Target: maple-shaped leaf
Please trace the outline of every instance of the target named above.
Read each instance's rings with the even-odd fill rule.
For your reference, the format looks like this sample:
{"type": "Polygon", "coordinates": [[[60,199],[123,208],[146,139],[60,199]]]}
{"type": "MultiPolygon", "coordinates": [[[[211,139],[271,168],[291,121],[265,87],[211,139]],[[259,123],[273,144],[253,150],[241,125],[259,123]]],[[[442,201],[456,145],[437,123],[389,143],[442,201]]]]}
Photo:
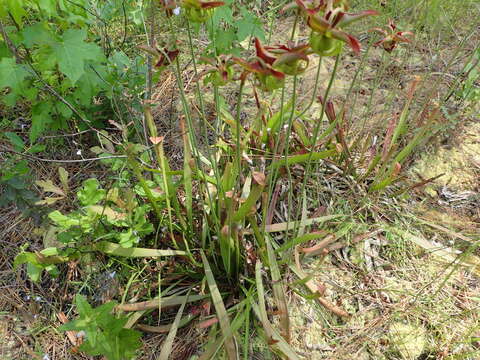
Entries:
{"type": "Polygon", "coordinates": [[[57,40],[55,37],[56,35],[49,28],[48,23],[42,23],[40,22],[33,25],[25,27],[21,33],[22,38],[22,42],[26,47],[31,48],[35,46],[39,46],[46,45],[53,46],[57,40]]]}
{"type": "Polygon", "coordinates": [[[10,16],[14,19],[17,24],[21,27],[23,23],[22,19],[28,12],[24,9],[25,5],[25,1],[11,0],[2,0],[0,3],[0,18],[6,18],[10,16]]]}
{"type": "Polygon", "coordinates": [[[68,29],[63,35],[60,42],[56,43],[52,46],[52,53],[58,64],[60,71],[66,75],[74,85],[78,80],[85,72],[85,63],[89,60],[95,60],[100,61],[104,59],[103,53],[98,45],[85,42],[87,35],[86,29],[68,29]]]}
{"type": "MultiPolygon", "coordinates": [[[[30,75],[28,71],[23,66],[16,63],[14,58],[3,58],[0,62],[0,90],[1,90],[7,87],[10,88],[10,95],[14,97],[11,99],[14,103],[17,96],[21,94],[25,89],[24,82],[25,78],[30,75]]],[[[11,102],[10,100],[8,104],[12,105],[11,102]]]]}
{"type": "Polygon", "coordinates": [[[257,37],[263,41],[265,41],[265,33],[260,19],[248,11],[245,7],[241,7],[240,11],[242,16],[242,18],[234,23],[237,30],[237,40],[241,42],[242,41],[249,37],[257,37]]]}

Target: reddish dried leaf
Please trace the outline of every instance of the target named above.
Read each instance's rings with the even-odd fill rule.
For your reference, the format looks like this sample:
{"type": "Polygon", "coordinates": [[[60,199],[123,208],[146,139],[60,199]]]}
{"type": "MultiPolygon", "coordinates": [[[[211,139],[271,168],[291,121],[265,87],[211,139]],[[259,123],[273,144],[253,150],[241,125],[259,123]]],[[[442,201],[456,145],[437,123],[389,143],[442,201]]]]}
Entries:
{"type": "Polygon", "coordinates": [[[163,142],[164,138],[165,137],[162,136],[158,137],[149,137],[150,141],[155,145],[156,145],[163,142]]]}
{"type": "Polygon", "coordinates": [[[198,328],[203,329],[207,328],[219,322],[217,317],[213,317],[213,318],[200,322],[197,326],[198,328]]]}
{"type": "Polygon", "coordinates": [[[223,1],[212,1],[210,2],[201,2],[200,4],[203,10],[204,9],[211,9],[222,6],[225,4],[223,1]]]}
{"type": "Polygon", "coordinates": [[[266,184],[266,178],[264,174],[263,173],[254,171],[252,175],[253,178],[256,183],[262,186],[265,186],[266,184]]]}

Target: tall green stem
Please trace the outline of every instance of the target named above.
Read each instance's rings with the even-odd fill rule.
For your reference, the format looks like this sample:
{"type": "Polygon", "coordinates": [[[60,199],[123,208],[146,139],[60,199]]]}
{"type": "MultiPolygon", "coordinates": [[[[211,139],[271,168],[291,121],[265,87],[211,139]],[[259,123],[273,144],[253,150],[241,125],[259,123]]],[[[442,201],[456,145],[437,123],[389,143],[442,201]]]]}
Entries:
{"type": "MultiPolygon", "coordinates": [[[[323,100],[320,117],[318,121],[314,130],[312,143],[312,147],[315,147],[318,139],[319,132],[324,116],[329,94],[335,78],[337,70],[340,60],[340,55],[341,54],[337,55],[335,63],[323,100]]],[[[303,180],[301,193],[302,197],[306,196],[306,186],[310,178],[311,174],[311,164],[312,156],[314,152],[312,148],[312,150],[309,154],[305,167],[305,174],[303,180]]],[[[299,205],[296,218],[298,218],[301,208],[299,205]]],[[[298,225],[296,224],[295,232],[296,232],[298,225]]]]}

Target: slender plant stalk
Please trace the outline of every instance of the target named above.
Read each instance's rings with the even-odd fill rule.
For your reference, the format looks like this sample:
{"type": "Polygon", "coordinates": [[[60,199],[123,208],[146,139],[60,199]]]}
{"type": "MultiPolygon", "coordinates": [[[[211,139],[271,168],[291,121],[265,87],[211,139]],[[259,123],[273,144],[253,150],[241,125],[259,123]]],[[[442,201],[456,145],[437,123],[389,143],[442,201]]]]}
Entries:
{"type": "MultiPolygon", "coordinates": [[[[322,106],[320,117],[314,129],[313,136],[312,145],[314,148],[318,138],[320,127],[321,127],[329,94],[334,81],[340,60],[340,53],[336,58],[335,64],[330,77],[329,83],[325,92],[323,99],[324,100],[322,106]]],[[[306,192],[306,186],[310,178],[311,174],[311,162],[314,151],[310,151],[305,167],[305,172],[303,180],[301,193],[305,196],[306,192]]],[[[298,218],[301,207],[298,207],[296,219],[298,218]]],[[[297,225],[296,226],[294,233],[296,233],[297,225]]]]}

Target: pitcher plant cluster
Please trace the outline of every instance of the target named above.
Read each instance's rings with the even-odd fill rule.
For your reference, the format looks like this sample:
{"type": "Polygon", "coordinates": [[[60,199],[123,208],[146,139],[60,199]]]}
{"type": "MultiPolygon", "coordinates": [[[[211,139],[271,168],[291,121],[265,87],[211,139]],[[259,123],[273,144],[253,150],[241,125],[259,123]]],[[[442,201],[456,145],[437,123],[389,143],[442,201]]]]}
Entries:
{"type": "MultiPolygon", "coordinates": [[[[282,8],[282,14],[293,10],[302,18],[310,30],[309,42],[305,43],[297,43],[293,41],[272,46],[265,46],[258,38],[254,38],[256,54],[254,58],[247,59],[218,54],[216,58],[202,59],[213,67],[208,72],[208,81],[217,86],[225,86],[229,81],[243,80],[250,75],[254,77],[259,88],[265,91],[272,91],[284,87],[286,77],[300,75],[307,69],[310,55],[329,56],[335,56],[341,53],[347,44],[355,54],[360,54],[361,46],[359,40],[345,29],[352,24],[364,18],[380,14],[374,10],[366,10],[355,13],[348,12],[349,8],[348,0],[296,0],[282,8]],[[242,71],[239,76],[233,76],[239,71],[231,69],[235,64],[239,65],[242,71]]],[[[184,14],[191,23],[205,23],[213,14],[216,8],[227,5],[221,1],[183,0],[161,0],[162,8],[168,16],[184,14]]],[[[390,53],[399,43],[410,42],[409,36],[413,36],[412,32],[399,31],[394,23],[390,20],[386,30],[381,28],[374,28],[369,30],[385,36],[374,45],[381,46],[390,53]]],[[[164,49],[158,57],[157,65],[166,65],[167,61],[172,61],[178,54],[178,50],[164,49]]]]}

